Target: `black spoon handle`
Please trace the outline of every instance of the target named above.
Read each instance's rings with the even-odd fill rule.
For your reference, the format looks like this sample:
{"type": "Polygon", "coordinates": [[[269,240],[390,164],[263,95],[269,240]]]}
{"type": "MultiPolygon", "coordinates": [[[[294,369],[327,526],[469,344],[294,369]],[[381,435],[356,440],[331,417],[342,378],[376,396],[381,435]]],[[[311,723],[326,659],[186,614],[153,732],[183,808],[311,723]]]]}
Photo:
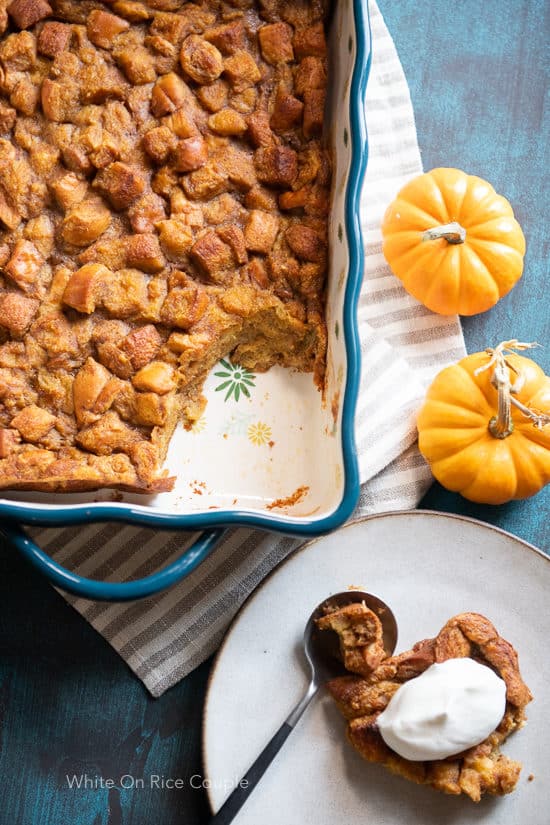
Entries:
{"type": "Polygon", "coordinates": [[[218,811],[210,820],[210,825],[229,825],[246,801],[285,742],[318,689],[317,685],[312,683],[305,695],[271,739],[218,811]]]}
{"type": "Polygon", "coordinates": [[[229,825],[246,801],[251,792],[260,780],[293,729],[289,724],[285,721],[266,746],[219,810],[210,821],[210,825],[229,825]]]}

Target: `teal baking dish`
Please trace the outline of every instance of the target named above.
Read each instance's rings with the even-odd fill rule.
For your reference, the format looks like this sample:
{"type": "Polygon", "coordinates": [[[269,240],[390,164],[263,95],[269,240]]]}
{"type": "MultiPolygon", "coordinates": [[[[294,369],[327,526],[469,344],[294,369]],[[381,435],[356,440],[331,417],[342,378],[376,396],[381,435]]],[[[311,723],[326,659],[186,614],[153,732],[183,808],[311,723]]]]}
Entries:
{"type": "Polygon", "coordinates": [[[82,494],[4,493],[0,501],[0,529],[54,585],[81,597],[102,600],[127,600],[153,595],[189,574],[213,549],[227,527],[244,526],[307,537],[334,530],[350,517],[359,496],[359,478],[354,436],[354,417],[360,377],[360,348],[356,317],[364,263],[359,204],[368,152],[367,135],[363,104],[370,66],[371,44],[366,0],[335,4],[330,25],[331,73],[327,120],[334,161],[330,227],[330,260],[326,311],[328,342],[326,389],[322,397],[310,376],[275,367],[264,374],[252,374],[226,358],[217,365],[206,382],[205,392],[208,402],[204,415],[191,430],[176,429],[165,464],[178,479],[174,491],[151,496],[104,491],[82,494]],[[158,529],[202,531],[196,541],[176,562],[144,579],[119,583],[88,580],[66,570],[29,538],[21,525],[85,525],[97,521],[123,522],[158,529]]]}

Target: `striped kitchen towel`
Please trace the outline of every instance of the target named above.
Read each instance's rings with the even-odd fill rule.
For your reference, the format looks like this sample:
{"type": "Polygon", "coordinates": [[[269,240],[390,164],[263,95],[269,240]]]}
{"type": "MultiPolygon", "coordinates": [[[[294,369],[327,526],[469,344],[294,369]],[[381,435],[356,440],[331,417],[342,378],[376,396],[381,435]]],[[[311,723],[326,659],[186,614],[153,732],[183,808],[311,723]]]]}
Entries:
{"type": "MultiPolygon", "coordinates": [[[[357,417],[357,439],[362,487],[357,516],[380,511],[415,507],[430,482],[430,473],[415,445],[415,414],[429,381],[442,367],[466,354],[458,318],[436,316],[408,295],[391,273],[382,255],[380,225],[383,212],[401,186],[422,170],[409,91],[396,50],[374,0],[370,2],[373,45],[373,59],[366,100],[369,141],[369,161],[361,209],[366,257],[364,283],[359,306],[359,322],[362,344],[363,370],[357,417]]],[[[225,630],[244,599],[271,569],[299,544],[296,539],[244,529],[231,529],[216,550],[192,575],[166,593],[144,601],[127,604],[96,603],[67,596],[68,600],[114,647],[155,697],[160,695],[206,659],[217,647],[225,630]]],[[[127,526],[104,524],[62,529],[31,529],[32,536],[61,562],[82,575],[108,580],[123,580],[144,576],[177,557],[194,537],[127,526]]]]}

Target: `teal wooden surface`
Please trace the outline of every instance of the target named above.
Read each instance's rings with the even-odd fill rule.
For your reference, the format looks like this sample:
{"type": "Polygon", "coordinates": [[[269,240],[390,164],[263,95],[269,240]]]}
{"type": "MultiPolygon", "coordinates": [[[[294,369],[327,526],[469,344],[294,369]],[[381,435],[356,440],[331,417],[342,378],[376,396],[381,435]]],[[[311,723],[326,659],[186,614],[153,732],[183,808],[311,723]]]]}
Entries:
{"type": "MultiPolygon", "coordinates": [[[[204,791],[191,787],[201,783],[200,720],[209,662],[162,697],[153,701],[113,650],[74,611],[7,546],[0,546],[0,770],[2,793],[0,824],[26,825],[204,825],[209,817],[204,791]],[[144,788],[68,788],[66,777],[74,774],[119,779],[126,775],[148,779],[144,788]],[[161,788],[162,779],[182,779],[180,788],[161,788]],[[159,776],[158,787],[150,787],[149,776],[159,776]]],[[[380,7],[397,44],[410,86],[425,169],[448,164],[485,177],[512,202],[526,235],[528,247],[524,277],[511,294],[485,315],[465,320],[464,327],[468,351],[476,351],[505,338],[516,337],[546,344],[536,358],[550,372],[550,325],[546,201],[548,157],[548,61],[545,45],[548,37],[550,8],[544,0],[468,0],[452,5],[436,0],[380,0],[380,7]]],[[[422,502],[423,507],[468,514],[507,529],[550,552],[550,488],[530,500],[495,508],[475,506],[435,485],[422,502]]]]}

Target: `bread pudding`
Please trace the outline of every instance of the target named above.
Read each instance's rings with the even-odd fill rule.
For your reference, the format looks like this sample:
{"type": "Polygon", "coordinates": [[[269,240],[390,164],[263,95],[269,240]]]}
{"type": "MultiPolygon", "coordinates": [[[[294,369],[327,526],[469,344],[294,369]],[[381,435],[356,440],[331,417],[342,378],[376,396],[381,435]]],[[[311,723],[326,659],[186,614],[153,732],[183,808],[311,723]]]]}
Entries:
{"type": "Polygon", "coordinates": [[[202,385],[213,364],[226,355],[250,370],[263,371],[276,364],[310,372],[322,387],[325,358],[324,290],[327,262],[327,222],[331,174],[329,153],[321,141],[327,78],[324,0],[146,0],[13,0],[0,5],[0,488],[76,492],[107,487],[146,492],[169,490],[174,483],[161,468],[175,425],[194,421],[203,409],[202,385]]]}
{"type": "MultiPolygon", "coordinates": [[[[365,760],[382,764],[393,773],[420,784],[426,784],[448,794],[465,794],[477,803],[483,794],[501,795],[514,791],[522,765],[499,752],[500,746],[511,733],[524,725],[525,707],[533,697],[520,676],[517,653],[509,642],[499,636],[491,622],[479,613],[464,613],[450,619],[436,637],[420,641],[409,651],[389,657],[371,656],[381,637],[378,617],[362,604],[364,619],[372,629],[371,635],[350,635],[349,626],[345,630],[347,637],[341,633],[351,609],[345,607],[321,619],[319,626],[337,631],[342,647],[350,647],[345,666],[356,673],[332,679],[328,684],[328,689],[348,723],[347,734],[352,745],[365,760]],[[467,657],[489,667],[505,682],[504,714],[496,728],[479,744],[444,759],[416,760],[403,758],[387,744],[381,734],[377,721],[401,686],[425,673],[434,664],[467,657]],[[361,649],[371,649],[371,655],[362,654],[361,649]]],[[[358,605],[354,605],[353,623],[357,622],[358,605]]]]}

